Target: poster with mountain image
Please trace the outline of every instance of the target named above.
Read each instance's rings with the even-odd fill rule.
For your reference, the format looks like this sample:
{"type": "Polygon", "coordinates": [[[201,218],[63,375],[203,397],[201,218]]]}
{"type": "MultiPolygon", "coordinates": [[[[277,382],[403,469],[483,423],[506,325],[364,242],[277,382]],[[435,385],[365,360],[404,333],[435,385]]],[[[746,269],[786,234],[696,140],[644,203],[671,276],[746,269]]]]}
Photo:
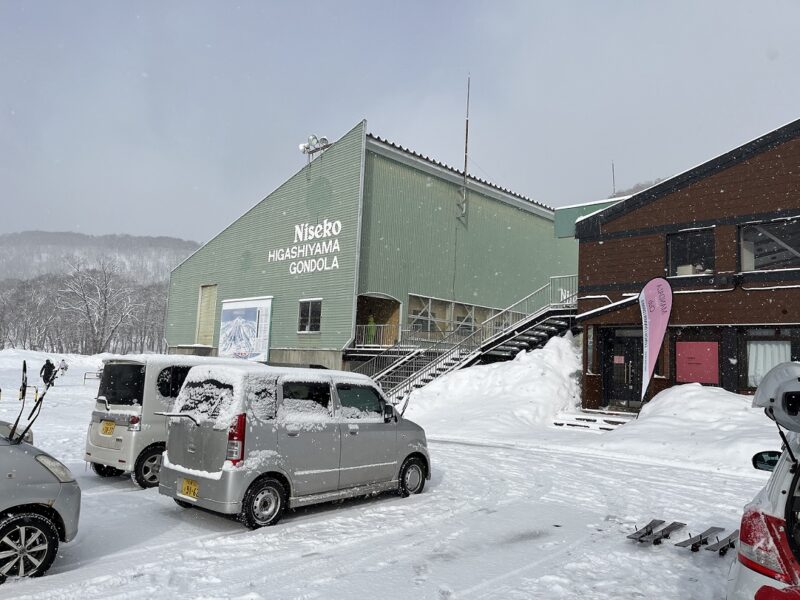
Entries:
{"type": "Polygon", "coordinates": [[[258,307],[247,307],[245,308],[223,308],[222,313],[219,346],[219,356],[232,357],[247,359],[252,358],[260,354],[258,346],[258,307]]]}

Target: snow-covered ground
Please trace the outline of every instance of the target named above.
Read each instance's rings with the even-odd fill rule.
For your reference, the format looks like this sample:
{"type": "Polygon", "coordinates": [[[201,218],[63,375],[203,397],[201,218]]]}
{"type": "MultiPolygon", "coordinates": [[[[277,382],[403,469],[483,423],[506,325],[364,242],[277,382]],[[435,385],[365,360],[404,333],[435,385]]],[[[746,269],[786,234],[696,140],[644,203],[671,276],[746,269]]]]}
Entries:
{"type": "MultiPolygon", "coordinates": [[[[405,415],[427,428],[434,475],[423,494],[405,499],[392,495],[302,509],[289,514],[275,527],[250,532],[237,522],[200,510],[183,510],[154,490],[140,490],[127,477],[102,481],[85,468],[81,459],[97,381],[83,382],[83,373],[98,368],[97,357],[67,357],[71,369],[47,395],[44,410],[34,429],[37,445],[63,460],[74,471],[83,491],[80,531],[75,541],[62,546],[57,560],[46,577],[0,585],[0,598],[179,598],[314,599],[362,598],[627,599],[722,599],[732,554],[722,558],[710,552],[693,553],[672,545],[640,546],[624,536],[654,517],[688,523],[673,541],[712,525],[737,529],[742,508],[765,482],[766,474],[752,470],[749,457],[758,450],[780,448],[775,430],[761,412],[749,408],[749,398],[695,385],[672,388],[652,401],[637,419],[610,433],[597,433],[552,427],[553,415],[576,405],[578,357],[568,340],[556,339],[546,349],[523,355],[508,363],[473,368],[448,375],[415,394],[405,415]]],[[[4,350],[0,354],[0,420],[15,417],[22,358],[28,359],[29,373],[37,373],[45,355],[4,350]]]]}

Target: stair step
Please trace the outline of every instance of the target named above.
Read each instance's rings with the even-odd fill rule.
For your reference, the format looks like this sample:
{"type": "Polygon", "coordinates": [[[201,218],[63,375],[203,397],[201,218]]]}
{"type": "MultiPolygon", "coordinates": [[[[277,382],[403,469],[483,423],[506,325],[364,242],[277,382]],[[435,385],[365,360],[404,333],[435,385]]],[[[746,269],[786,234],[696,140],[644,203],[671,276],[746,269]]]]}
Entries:
{"type": "Polygon", "coordinates": [[[493,350],[486,353],[485,355],[491,357],[498,357],[505,360],[511,360],[515,355],[511,353],[505,352],[498,352],[493,350]]]}
{"type": "Polygon", "coordinates": [[[581,410],[582,411],[571,413],[562,413],[556,416],[552,424],[560,427],[565,426],[576,427],[598,431],[611,431],[635,418],[635,415],[631,414],[628,418],[624,418],[618,415],[609,416],[594,411],[590,412],[581,410]]]}
{"type": "Polygon", "coordinates": [[[521,341],[529,343],[534,343],[537,339],[537,337],[526,333],[524,334],[518,334],[515,339],[521,341]]]}
{"type": "Polygon", "coordinates": [[[518,341],[518,339],[511,339],[513,340],[508,340],[503,343],[504,346],[511,346],[519,348],[527,348],[528,344],[522,341],[518,341]]]}
{"type": "Polygon", "coordinates": [[[495,350],[503,352],[508,352],[515,353],[519,351],[519,348],[515,347],[516,346],[511,346],[504,343],[500,345],[495,347],[493,350],[495,350]]]}

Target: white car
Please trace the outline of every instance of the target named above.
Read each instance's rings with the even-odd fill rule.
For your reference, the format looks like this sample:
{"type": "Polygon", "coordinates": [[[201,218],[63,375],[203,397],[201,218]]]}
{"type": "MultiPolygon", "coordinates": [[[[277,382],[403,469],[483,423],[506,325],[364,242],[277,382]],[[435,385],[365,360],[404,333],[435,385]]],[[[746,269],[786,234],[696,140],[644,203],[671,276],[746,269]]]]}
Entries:
{"type": "Polygon", "coordinates": [[[775,367],[764,377],[755,394],[752,406],[764,408],[767,416],[776,422],[776,443],[784,442],[782,452],[772,451],[760,452],[753,457],[753,467],[772,472],[769,482],[745,508],[741,523],[737,560],[733,562],[729,575],[727,600],[759,600],[771,598],[800,598],[800,535],[800,410],[800,363],[784,363],[775,367]]]}
{"type": "Polygon", "coordinates": [[[136,483],[145,488],[158,486],[161,462],[167,439],[167,428],[165,418],[154,413],[169,409],[177,395],[190,368],[195,365],[224,364],[239,365],[248,362],[238,359],[154,354],[117,356],[105,359],[95,406],[88,429],[84,460],[89,463],[96,474],[102,477],[111,477],[131,472],[136,483]]]}

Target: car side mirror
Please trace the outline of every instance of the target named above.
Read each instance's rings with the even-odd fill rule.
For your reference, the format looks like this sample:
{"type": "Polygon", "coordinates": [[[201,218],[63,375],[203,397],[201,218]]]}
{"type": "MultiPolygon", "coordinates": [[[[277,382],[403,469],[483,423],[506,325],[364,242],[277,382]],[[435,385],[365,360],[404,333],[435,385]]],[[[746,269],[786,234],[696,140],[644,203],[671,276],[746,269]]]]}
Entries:
{"type": "Polygon", "coordinates": [[[763,451],[756,454],[752,457],[752,464],[755,469],[765,471],[772,472],[775,468],[782,454],[782,452],[770,450],[768,451],[763,451]]]}
{"type": "Polygon", "coordinates": [[[393,405],[386,403],[384,407],[383,413],[384,423],[388,423],[391,421],[397,421],[396,412],[393,405]]]}

